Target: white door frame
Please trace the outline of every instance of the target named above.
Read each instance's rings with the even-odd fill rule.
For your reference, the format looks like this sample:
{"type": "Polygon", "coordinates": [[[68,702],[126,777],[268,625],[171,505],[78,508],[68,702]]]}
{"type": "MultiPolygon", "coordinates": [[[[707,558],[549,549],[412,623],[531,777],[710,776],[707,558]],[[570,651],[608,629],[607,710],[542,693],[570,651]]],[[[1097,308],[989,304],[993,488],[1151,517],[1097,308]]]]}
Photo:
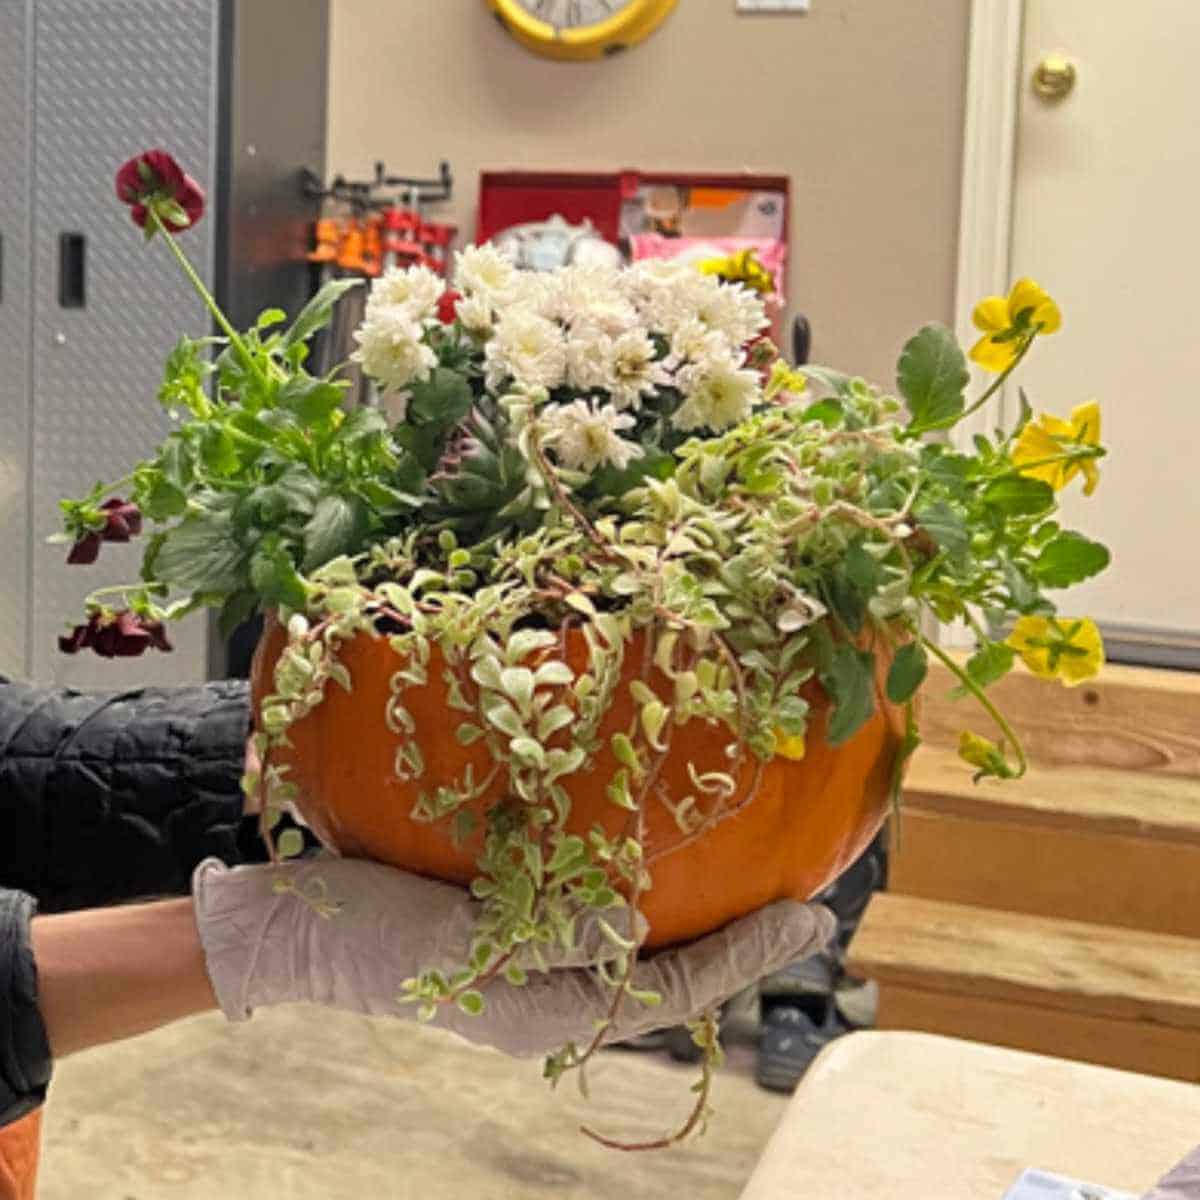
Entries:
{"type": "MultiPolygon", "coordinates": [[[[1007,292],[1010,282],[1016,140],[1020,89],[1024,0],[972,0],[964,137],[957,280],[955,298],[955,330],[961,342],[969,346],[979,336],[971,324],[971,309],[983,296],[1007,292]]],[[[989,405],[956,427],[951,438],[957,446],[968,448],[975,433],[993,430],[1004,411],[1002,393],[989,405]]]]}
{"type": "MultiPolygon", "coordinates": [[[[954,329],[961,344],[969,346],[980,336],[971,323],[972,308],[983,296],[1007,292],[1010,282],[1015,157],[1021,65],[1024,0],[972,0],[966,92],[957,275],[954,302],[954,329]]],[[[992,432],[1004,417],[1005,396],[1002,389],[990,403],[951,430],[948,440],[959,449],[971,453],[974,434],[992,432]]],[[[975,635],[962,623],[936,625],[936,640],[949,649],[966,649],[974,645],[975,635]]],[[[972,367],[973,383],[982,387],[982,371],[972,367]]]]}

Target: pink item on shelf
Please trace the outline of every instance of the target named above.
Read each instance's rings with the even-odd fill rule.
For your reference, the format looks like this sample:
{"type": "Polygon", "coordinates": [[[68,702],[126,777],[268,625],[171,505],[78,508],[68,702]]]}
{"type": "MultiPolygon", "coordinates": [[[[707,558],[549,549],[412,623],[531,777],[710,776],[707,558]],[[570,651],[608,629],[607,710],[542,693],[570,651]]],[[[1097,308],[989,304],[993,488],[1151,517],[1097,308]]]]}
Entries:
{"type": "Polygon", "coordinates": [[[677,259],[698,264],[711,259],[726,258],[746,249],[753,250],[758,261],[771,275],[775,286],[774,294],[769,298],[773,304],[781,306],[785,299],[787,243],[777,239],[726,237],[667,237],[657,234],[636,234],[629,238],[633,260],[654,259],[677,259]]]}

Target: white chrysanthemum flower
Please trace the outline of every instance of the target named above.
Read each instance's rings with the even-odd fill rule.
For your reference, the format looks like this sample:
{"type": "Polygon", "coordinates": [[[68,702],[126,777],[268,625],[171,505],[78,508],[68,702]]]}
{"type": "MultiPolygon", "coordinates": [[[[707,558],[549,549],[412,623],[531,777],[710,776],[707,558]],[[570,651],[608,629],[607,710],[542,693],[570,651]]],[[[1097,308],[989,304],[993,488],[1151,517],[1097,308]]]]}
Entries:
{"type": "Polygon", "coordinates": [[[614,382],[612,375],[613,342],[606,334],[585,330],[569,339],[567,343],[567,381],[571,387],[579,391],[610,390],[614,382]]]}
{"type": "Polygon", "coordinates": [[[601,266],[572,267],[562,269],[550,276],[543,314],[576,330],[589,330],[615,337],[637,326],[639,321],[637,310],[621,291],[619,271],[601,266]]]}
{"type": "Polygon", "coordinates": [[[735,349],[726,336],[712,329],[697,317],[693,316],[680,323],[672,334],[670,341],[670,352],[664,365],[671,370],[685,364],[703,364],[716,359],[729,357],[735,349]]]}
{"type": "Polygon", "coordinates": [[[735,424],[749,416],[753,406],[761,394],[759,376],[756,371],[740,366],[736,358],[710,361],[703,369],[691,368],[685,381],[688,392],[687,399],[672,417],[675,426],[685,432],[703,428],[720,431],[735,424]]]}
{"type": "Polygon", "coordinates": [[[630,414],[605,404],[577,400],[569,404],[550,404],[540,415],[545,442],[552,447],[564,467],[589,473],[606,464],[623,470],[634,459],[642,456],[644,450],[640,446],[621,437],[619,431],[632,428],[636,422],[630,414]]]}
{"type": "Polygon", "coordinates": [[[659,387],[669,386],[672,381],[668,372],[656,360],[656,348],[650,337],[643,330],[634,330],[620,336],[611,344],[610,391],[613,403],[619,408],[640,408],[643,397],[653,395],[659,387]]]}
{"type": "Polygon", "coordinates": [[[422,340],[423,329],[405,307],[395,306],[377,310],[353,335],[359,347],[350,357],[360,364],[365,374],[378,382],[385,394],[402,391],[415,381],[426,379],[437,362],[436,354],[422,340]]]}
{"type": "Polygon", "coordinates": [[[567,353],[563,332],[557,324],[533,312],[519,308],[504,311],[497,322],[494,333],[485,350],[488,387],[494,390],[508,377],[522,388],[541,388],[551,390],[562,385],[566,375],[567,353]]]}
{"type": "Polygon", "coordinates": [[[427,267],[415,266],[405,269],[390,267],[371,284],[366,310],[368,319],[380,311],[390,308],[403,308],[417,321],[429,319],[435,315],[439,301],[445,290],[445,281],[427,267]]]}
{"type": "Polygon", "coordinates": [[[470,246],[456,253],[456,287],[465,295],[479,294],[497,300],[504,298],[510,291],[518,274],[517,269],[511,260],[489,243],[479,246],[470,246]]]}
{"type": "Polygon", "coordinates": [[[462,297],[456,304],[456,318],[471,335],[482,338],[490,336],[494,327],[494,311],[491,301],[487,296],[477,294],[462,297]]]}
{"type": "Polygon", "coordinates": [[[741,346],[758,336],[769,323],[763,301],[759,295],[740,285],[719,283],[714,277],[702,277],[714,285],[702,302],[697,306],[697,315],[709,328],[722,334],[735,346],[741,346]]]}
{"type": "Polygon", "coordinates": [[[548,273],[520,270],[515,273],[507,292],[496,301],[506,310],[521,308],[553,320],[553,307],[551,302],[553,293],[553,275],[548,273]]]}

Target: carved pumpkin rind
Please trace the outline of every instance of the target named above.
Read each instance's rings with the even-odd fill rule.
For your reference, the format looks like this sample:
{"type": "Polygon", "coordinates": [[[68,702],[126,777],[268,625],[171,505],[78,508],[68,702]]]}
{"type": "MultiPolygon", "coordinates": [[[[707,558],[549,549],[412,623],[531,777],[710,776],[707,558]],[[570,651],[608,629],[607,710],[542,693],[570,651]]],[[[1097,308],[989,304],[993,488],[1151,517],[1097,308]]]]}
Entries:
{"type": "MultiPolygon", "coordinates": [[[[903,738],[904,714],[882,696],[888,661],[880,654],[875,713],[849,742],[834,748],[824,738],[831,704],[817,683],[805,692],[811,708],[805,757],[798,761],[777,757],[761,766],[748,754],[727,816],[698,836],[687,838],[664,803],[650,799],[644,848],[653,883],[639,904],[650,925],[648,949],[690,940],[779,898],[809,899],[836,878],[870,843],[886,816],[894,764],[903,738]]],[[[320,706],[288,730],[293,747],[282,759],[299,788],[301,813],[322,839],[348,856],[369,858],[421,874],[466,885],[475,877],[481,834],[456,846],[447,823],[428,824],[410,816],[419,790],[458,782],[469,762],[480,780],[492,764],[484,742],[464,748],[454,733],[464,716],[449,706],[441,655],[433,648],[427,684],[404,691],[426,768],[419,783],[404,782],[395,775],[397,739],[383,720],[392,678],[402,663],[386,639],[359,635],[338,651],[353,680],[352,693],[330,685],[320,706]]],[[[636,641],[627,651],[622,683],[600,728],[600,747],[590,768],[562,780],[572,802],[568,831],[585,836],[597,822],[614,835],[628,816],[607,798],[606,788],[618,766],[607,745],[610,734],[629,727],[633,708],[627,685],[641,667],[636,641]]],[[[696,720],[676,729],[660,782],[675,802],[695,792],[688,775],[689,760],[699,772],[729,770],[729,730],[696,720]]],[[[255,708],[272,689],[272,668],[287,639],[278,625],[270,624],[256,654],[252,680],[255,708]]],[[[566,660],[577,670],[586,662],[582,636],[568,635],[566,660]]],[[[480,816],[503,795],[502,779],[473,806],[480,816]]],[[[662,696],[669,696],[666,679],[649,681],[662,696]]]]}

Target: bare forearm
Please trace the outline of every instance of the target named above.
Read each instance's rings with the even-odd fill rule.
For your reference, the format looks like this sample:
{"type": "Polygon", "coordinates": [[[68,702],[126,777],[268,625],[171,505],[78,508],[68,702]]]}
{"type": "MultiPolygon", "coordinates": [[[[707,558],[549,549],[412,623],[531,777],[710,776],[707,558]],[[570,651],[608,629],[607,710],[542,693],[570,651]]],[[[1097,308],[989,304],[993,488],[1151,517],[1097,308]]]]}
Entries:
{"type": "Polygon", "coordinates": [[[130,906],[37,917],[32,923],[32,943],[38,971],[39,1004],[55,1058],[96,1045],[127,1038],[216,1007],[195,922],[192,901],[186,898],[130,906]]]}

